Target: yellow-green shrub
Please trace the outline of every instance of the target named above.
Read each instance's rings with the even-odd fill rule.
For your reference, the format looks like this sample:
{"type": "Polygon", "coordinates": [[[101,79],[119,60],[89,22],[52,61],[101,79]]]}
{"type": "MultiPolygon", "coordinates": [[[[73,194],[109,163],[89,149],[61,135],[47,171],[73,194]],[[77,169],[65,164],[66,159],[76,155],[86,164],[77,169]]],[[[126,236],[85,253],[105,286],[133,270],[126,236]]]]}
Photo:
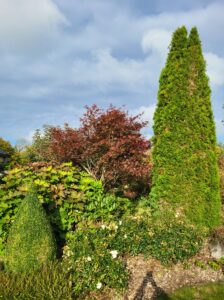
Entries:
{"type": "Polygon", "coordinates": [[[36,192],[31,189],[24,200],[21,204],[18,212],[9,233],[6,246],[6,260],[5,262],[7,270],[15,272],[28,271],[41,266],[56,258],[56,246],[55,241],[49,221],[45,212],[38,200],[36,192]]]}

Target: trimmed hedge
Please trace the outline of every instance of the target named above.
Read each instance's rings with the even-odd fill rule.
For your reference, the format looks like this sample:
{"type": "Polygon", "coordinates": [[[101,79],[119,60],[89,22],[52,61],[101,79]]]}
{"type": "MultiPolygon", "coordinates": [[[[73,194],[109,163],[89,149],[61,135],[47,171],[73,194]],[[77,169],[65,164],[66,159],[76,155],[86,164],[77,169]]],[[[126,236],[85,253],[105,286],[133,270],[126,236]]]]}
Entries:
{"type": "Polygon", "coordinates": [[[38,200],[36,192],[30,189],[27,195],[21,204],[18,212],[10,230],[6,246],[6,260],[5,262],[6,270],[15,272],[30,271],[39,267],[55,259],[56,257],[56,244],[49,221],[45,212],[38,200]]]}

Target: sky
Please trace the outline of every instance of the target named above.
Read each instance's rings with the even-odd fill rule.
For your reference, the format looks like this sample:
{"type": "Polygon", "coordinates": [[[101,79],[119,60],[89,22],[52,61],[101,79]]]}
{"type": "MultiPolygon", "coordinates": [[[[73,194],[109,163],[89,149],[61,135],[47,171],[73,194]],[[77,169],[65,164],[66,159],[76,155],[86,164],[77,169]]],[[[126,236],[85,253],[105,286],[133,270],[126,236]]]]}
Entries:
{"type": "Polygon", "coordinates": [[[117,107],[124,107],[131,114],[144,113],[144,119],[149,121],[149,127],[143,132],[148,136],[152,135],[153,114],[156,106],[159,75],[165,63],[172,34],[177,27],[185,25],[189,31],[193,26],[197,26],[202,41],[203,51],[207,64],[207,72],[212,90],[212,102],[216,124],[218,140],[223,141],[223,127],[224,81],[224,39],[223,35],[224,21],[224,0],[90,0],[0,0],[0,136],[14,144],[23,139],[30,141],[34,132],[45,124],[57,126],[62,126],[66,121],[73,127],[79,126],[79,119],[85,110],[83,106],[96,104],[104,109],[111,104],[117,107]]]}

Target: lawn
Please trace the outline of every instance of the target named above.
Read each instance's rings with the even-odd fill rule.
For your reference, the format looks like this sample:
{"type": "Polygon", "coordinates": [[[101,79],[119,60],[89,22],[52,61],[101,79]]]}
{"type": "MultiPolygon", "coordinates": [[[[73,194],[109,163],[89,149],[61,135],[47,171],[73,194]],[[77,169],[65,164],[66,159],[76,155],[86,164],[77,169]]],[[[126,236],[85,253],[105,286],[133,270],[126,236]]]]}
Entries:
{"type": "Polygon", "coordinates": [[[157,298],[157,300],[219,300],[224,299],[224,284],[222,283],[213,283],[215,284],[210,284],[200,285],[192,287],[184,287],[177,290],[173,293],[169,295],[162,295],[157,298]]]}

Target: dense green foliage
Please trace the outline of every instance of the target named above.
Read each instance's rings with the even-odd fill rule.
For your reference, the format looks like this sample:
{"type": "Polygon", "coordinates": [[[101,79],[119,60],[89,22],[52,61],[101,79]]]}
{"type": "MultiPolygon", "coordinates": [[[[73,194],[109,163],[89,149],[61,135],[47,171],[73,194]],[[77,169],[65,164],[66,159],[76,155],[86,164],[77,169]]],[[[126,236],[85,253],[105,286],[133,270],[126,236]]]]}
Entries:
{"type": "Polygon", "coordinates": [[[73,299],[72,296],[72,287],[70,275],[64,269],[61,264],[57,263],[51,263],[44,267],[40,270],[35,270],[30,273],[8,273],[1,271],[0,274],[0,299],[9,300],[27,300],[31,299],[48,300],[60,300],[64,299],[69,300],[73,299]]]}
{"type": "Polygon", "coordinates": [[[26,194],[28,186],[33,181],[37,188],[38,199],[43,205],[51,222],[56,238],[59,243],[64,242],[65,238],[67,232],[74,229],[75,225],[83,221],[100,220],[109,220],[112,218],[118,218],[126,212],[131,205],[131,201],[125,198],[116,197],[111,194],[105,194],[103,187],[101,182],[95,180],[85,173],[74,167],[70,163],[52,166],[40,163],[36,163],[29,166],[19,167],[9,170],[7,175],[3,178],[3,182],[0,186],[0,255],[4,253],[5,243],[10,226],[13,221],[19,205],[23,200],[26,194]]]}
{"type": "Polygon", "coordinates": [[[183,260],[189,258],[197,253],[201,249],[203,241],[203,235],[197,230],[193,227],[185,225],[181,223],[172,223],[164,227],[158,227],[154,229],[153,236],[149,247],[151,255],[159,260],[164,263],[175,263],[183,260]]]}
{"type": "Polygon", "coordinates": [[[196,224],[213,227],[220,223],[220,195],[216,151],[215,153],[216,141],[215,128],[211,106],[210,97],[210,89],[208,83],[208,79],[205,70],[205,62],[202,53],[201,44],[196,28],[192,29],[188,38],[186,28],[182,27],[177,29],[173,36],[169,53],[166,64],[161,74],[157,108],[154,117],[154,136],[153,161],[154,167],[153,171],[151,197],[162,204],[161,207],[165,210],[170,209],[176,213],[181,217],[186,218],[196,224]]]}
{"type": "Polygon", "coordinates": [[[7,271],[19,272],[24,271],[28,271],[41,266],[56,258],[56,248],[55,239],[52,232],[52,229],[48,220],[45,212],[38,200],[36,192],[30,189],[20,206],[14,221],[11,227],[7,241],[6,248],[6,258],[5,263],[7,271]]]}

